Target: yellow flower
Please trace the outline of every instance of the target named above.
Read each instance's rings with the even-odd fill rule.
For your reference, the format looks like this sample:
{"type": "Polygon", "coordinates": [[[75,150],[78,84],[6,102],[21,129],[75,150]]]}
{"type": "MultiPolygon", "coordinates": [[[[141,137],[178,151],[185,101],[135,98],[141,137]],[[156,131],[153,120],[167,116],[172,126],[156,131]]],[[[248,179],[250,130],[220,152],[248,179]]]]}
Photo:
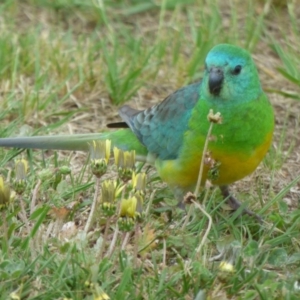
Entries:
{"type": "Polygon", "coordinates": [[[225,261],[221,261],[220,266],[219,264],[219,269],[224,272],[233,273],[235,272],[234,266],[230,263],[225,261]]]}
{"type": "Polygon", "coordinates": [[[126,217],[135,218],[135,214],[137,202],[137,199],[134,197],[133,197],[129,199],[122,199],[121,203],[120,212],[120,216],[122,217],[126,217]]]}
{"type": "Polygon", "coordinates": [[[132,169],[134,168],[135,160],[135,150],[129,151],[124,151],[116,147],[115,146],[113,150],[114,154],[115,163],[117,166],[117,167],[125,169],[132,169]]]}
{"type": "Polygon", "coordinates": [[[111,142],[110,140],[99,140],[95,141],[95,140],[90,144],[89,145],[91,161],[91,166],[93,174],[97,177],[101,177],[106,172],[107,168],[108,161],[110,156],[111,142]]]}
{"type": "Polygon", "coordinates": [[[131,179],[133,170],[134,170],[135,166],[135,152],[134,150],[130,151],[124,151],[118,148],[114,147],[113,151],[114,155],[115,163],[118,168],[119,177],[124,181],[127,181],[131,179]]]}
{"type": "Polygon", "coordinates": [[[18,194],[22,194],[25,190],[26,186],[26,179],[28,167],[28,163],[27,160],[23,159],[20,159],[15,161],[15,175],[14,188],[18,194]]]}
{"type": "Polygon", "coordinates": [[[137,192],[134,196],[128,199],[122,199],[120,209],[120,217],[118,220],[118,224],[121,231],[131,231],[134,229],[135,221],[141,219],[142,213],[143,197],[138,193],[137,195],[137,192]]]}
{"type": "Polygon", "coordinates": [[[103,212],[106,216],[112,216],[116,211],[116,202],[115,200],[122,191],[124,189],[125,185],[117,186],[117,184],[116,180],[104,180],[101,184],[101,189],[100,204],[102,208],[103,212]]]}
{"type": "Polygon", "coordinates": [[[91,158],[92,160],[103,159],[104,159],[107,164],[110,156],[111,142],[111,140],[96,140],[98,141],[93,140],[91,144],[88,146],[90,146],[90,150],[91,158]]]}
{"type": "Polygon", "coordinates": [[[111,216],[115,213],[116,209],[115,197],[116,191],[116,181],[110,180],[106,180],[101,183],[101,198],[100,196],[101,202],[101,206],[105,215],[110,216],[111,216]]]}
{"type": "Polygon", "coordinates": [[[104,292],[101,293],[93,296],[95,297],[92,299],[97,300],[108,300],[111,298],[104,292]]]}
{"type": "Polygon", "coordinates": [[[97,284],[94,288],[93,296],[93,300],[110,300],[110,297],[105,293],[101,287],[97,284]]]}
{"type": "Polygon", "coordinates": [[[122,199],[121,203],[120,212],[120,217],[128,217],[134,219],[138,217],[141,217],[142,212],[143,198],[139,194],[135,194],[134,196],[128,199],[122,199]]]}
{"type": "Polygon", "coordinates": [[[117,186],[117,181],[115,180],[105,180],[101,183],[102,193],[101,198],[101,202],[113,202],[115,198],[119,196],[123,189],[124,189],[125,185],[121,185],[117,186]]]}
{"type": "Polygon", "coordinates": [[[0,209],[7,207],[10,201],[10,187],[5,184],[2,176],[0,176],[0,209]]]}
{"type": "Polygon", "coordinates": [[[146,182],[147,176],[144,172],[136,174],[137,173],[133,172],[132,177],[132,182],[133,188],[137,191],[144,191],[146,187],[146,182]]]}
{"type": "Polygon", "coordinates": [[[101,202],[103,203],[107,202],[110,203],[114,202],[115,198],[116,181],[112,180],[104,180],[101,184],[102,193],[101,196],[101,202]]]}
{"type": "Polygon", "coordinates": [[[27,173],[28,168],[28,164],[27,160],[23,159],[18,159],[20,160],[16,160],[15,163],[16,173],[21,172],[20,177],[22,174],[25,178],[27,173]]]}

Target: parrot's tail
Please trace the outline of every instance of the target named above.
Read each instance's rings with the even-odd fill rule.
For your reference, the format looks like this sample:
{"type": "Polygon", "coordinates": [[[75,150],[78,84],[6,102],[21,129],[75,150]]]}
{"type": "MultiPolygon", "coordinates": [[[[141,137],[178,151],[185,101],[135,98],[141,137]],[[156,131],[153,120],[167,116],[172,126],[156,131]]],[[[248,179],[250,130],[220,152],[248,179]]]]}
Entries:
{"type": "Polygon", "coordinates": [[[85,151],[89,151],[89,144],[93,141],[110,139],[112,142],[112,147],[117,147],[123,150],[135,150],[138,158],[139,156],[139,160],[143,160],[147,155],[147,150],[139,141],[136,136],[132,133],[130,129],[121,129],[116,131],[100,133],[82,134],[67,135],[47,136],[18,137],[8,138],[0,138],[0,147],[9,147],[27,149],[42,149],[65,150],[73,151],[74,150],[85,151]]]}

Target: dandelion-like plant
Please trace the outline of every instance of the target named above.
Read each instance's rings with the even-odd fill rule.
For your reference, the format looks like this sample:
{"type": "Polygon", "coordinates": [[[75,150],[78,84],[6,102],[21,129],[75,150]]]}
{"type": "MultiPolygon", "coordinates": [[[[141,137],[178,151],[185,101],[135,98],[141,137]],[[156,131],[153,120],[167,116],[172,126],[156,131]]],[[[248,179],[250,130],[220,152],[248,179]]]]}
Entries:
{"type": "Polygon", "coordinates": [[[108,161],[110,157],[111,144],[111,140],[99,140],[95,141],[95,140],[89,145],[90,155],[90,163],[92,171],[92,172],[96,177],[100,177],[104,175],[107,171],[108,161]]]}
{"type": "Polygon", "coordinates": [[[28,164],[27,160],[23,159],[19,159],[15,161],[15,173],[14,188],[17,194],[18,193],[20,196],[25,191],[27,183],[27,176],[28,164]]]}
{"type": "Polygon", "coordinates": [[[87,233],[91,226],[99,194],[100,190],[100,178],[106,173],[109,159],[110,156],[111,142],[110,140],[98,140],[93,142],[89,144],[90,156],[90,163],[92,171],[96,178],[96,181],[94,197],[91,209],[85,228],[85,233],[87,233]]]}
{"type": "Polygon", "coordinates": [[[134,150],[130,151],[124,151],[118,148],[114,147],[113,151],[114,155],[115,163],[118,169],[118,174],[120,179],[125,182],[128,182],[132,177],[133,172],[135,168],[135,152],[134,150]]]}
{"type": "Polygon", "coordinates": [[[0,177],[0,208],[1,210],[6,208],[9,205],[10,201],[10,194],[11,196],[10,188],[4,181],[3,177],[1,175],[0,177]]]}

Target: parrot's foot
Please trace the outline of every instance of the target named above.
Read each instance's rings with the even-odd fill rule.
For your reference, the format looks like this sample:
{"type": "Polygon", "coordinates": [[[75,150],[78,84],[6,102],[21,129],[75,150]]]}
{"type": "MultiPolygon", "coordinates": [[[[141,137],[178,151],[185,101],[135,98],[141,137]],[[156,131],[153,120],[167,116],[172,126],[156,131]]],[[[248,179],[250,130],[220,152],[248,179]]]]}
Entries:
{"type": "MultiPolygon", "coordinates": [[[[229,206],[234,210],[238,210],[241,205],[241,204],[235,197],[230,194],[228,186],[220,186],[220,189],[223,196],[229,206]]],[[[242,212],[242,214],[247,214],[247,215],[255,217],[261,224],[262,222],[262,217],[258,215],[252,211],[246,208],[244,208],[242,212]]]]}

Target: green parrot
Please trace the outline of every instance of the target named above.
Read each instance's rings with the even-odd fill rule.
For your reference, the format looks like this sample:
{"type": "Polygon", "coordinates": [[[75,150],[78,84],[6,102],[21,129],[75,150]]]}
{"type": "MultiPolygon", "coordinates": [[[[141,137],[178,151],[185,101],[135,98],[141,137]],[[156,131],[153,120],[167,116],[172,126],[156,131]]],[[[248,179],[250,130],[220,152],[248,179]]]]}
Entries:
{"type": "MultiPolygon", "coordinates": [[[[7,147],[68,150],[88,150],[90,141],[108,139],[112,140],[112,145],[124,150],[135,150],[137,160],[146,161],[154,165],[160,176],[172,189],[177,199],[181,201],[186,193],[194,190],[197,180],[205,142],[210,125],[207,117],[210,110],[221,113],[222,122],[213,126],[206,155],[209,162],[204,163],[202,185],[208,178],[214,185],[218,185],[228,204],[235,210],[239,208],[240,204],[229,192],[228,185],[252,173],[257,167],[267,152],[271,144],[274,127],[274,116],[273,109],[261,86],[257,70],[250,54],[242,48],[228,44],[219,44],[211,49],[206,58],[204,75],[202,80],[179,89],[166,98],[162,102],[144,110],[136,110],[126,105],[120,108],[119,113],[123,122],[109,124],[109,127],[122,128],[111,132],[73,135],[24,137],[6,138],[0,139],[0,147],[7,147]]],[[[245,209],[245,213],[255,215],[252,211],[245,209]]]]}

